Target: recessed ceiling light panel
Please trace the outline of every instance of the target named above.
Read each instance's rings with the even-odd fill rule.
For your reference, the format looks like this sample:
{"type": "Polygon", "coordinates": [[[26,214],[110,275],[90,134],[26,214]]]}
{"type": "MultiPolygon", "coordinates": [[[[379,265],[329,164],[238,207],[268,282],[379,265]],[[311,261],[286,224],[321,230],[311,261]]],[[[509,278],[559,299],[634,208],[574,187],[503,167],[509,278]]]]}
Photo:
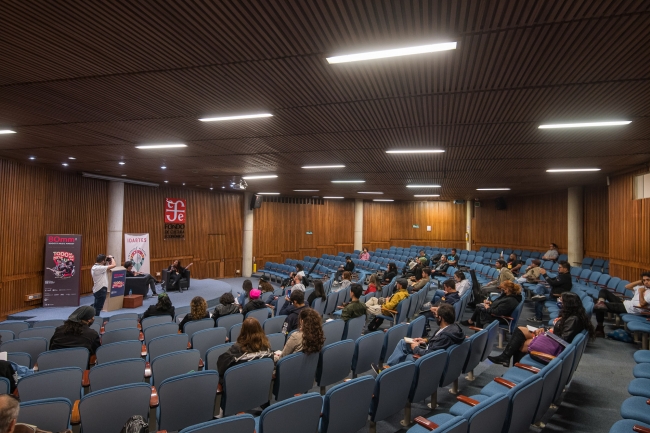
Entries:
{"type": "Polygon", "coordinates": [[[550,172],[592,172],[599,171],[602,169],[598,168],[573,168],[569,169],[548,169],[545,171],[550,172]]]}
{"type": "Polygon", "coordinates": [[[323,199],[344,199],[344,197],[338,196],[324,196],[323,199]]]}
{"type": "Polygon", "coordinates": [[[312,165],[302,166],[303,169],[318,169],[337,168],[343,168],[346,166],[341,164],[342,165],[312,165]]]}
{"type": "Polygon", "coordinates": [[[361,194],[365,194],[378,195],[382,195],[385,193],[381,192],[371,192],[361,191],[356,193],[361,194]]]}
{"type": "Polygon", "coordinates": [[[242,179],[250,180],[261,179],[272,178],[276,178],[279,176],[275,175],[249,175],[247,176],[242,176],[242,179]]]}
{"type": "Polygon", "coordinates": [[[417,195],[417,194],[413,196],[415,197],[440,197],[440,195],[438,194],[427,194],[417,195]]]}
{"type": "Polygon", "coordinates": [[[154,149],[175,148],[182,148],[187,147],[187,144],[178,143],[176,144],[159,144],[143,145],[139,145],[135,146],[136,148],[141,149],[154,149]]]}
{"type": "Polygon", "coordinates": [[[374,202],[392,202],[395,200],[391,199],[373,199],[374,202]]]}
{"type": "Polygon", "coordinates": [[[440,185],[432,184],[412,184],[405,186],[408,188],[438,188],[442,187],[440,185]]]}
{"type": "Polygon", "coordinates": [[[408,154],[415,153],[413,154],[422,153],[444,153],[445,151],[446,150],[438,149],[397,149],[393,150],[387,150],[386,153],[389,154],[408,154]]]}
{"type": "Polygon", "coordinates": [[[365,180],[333,180],[332,183],[365,183],[365,180]]]}
{"type": "Polygon", "coordinates": [[[261,195],[280,195],[280,193],[278,192],[259,192],[256,194],[261,195]]]}
{"type": "Polygon", "coordinates": [[[475,190],[480,191],[508,191],[512,189],[508,188],[478,188],[475,190]]]}
{"type": "Polygon", "coordinates": [[[402,48],[369,52],[331,57],[326,58],[329,64],[343,63],[376,59],[414,55],[456,49],[457,43],[455,42],[448,42],[444,43],[441,43],[402,48]]]}
{"type": "Polygon", "coordinates": [[[295,190],[292,191],[296,192],[317,192],[320,190],[314,189],[299,189],[295,190]]]}
{"type": "Polygon", "coordinates": [[[242,115],[228,116],[212,117],[200,118],[199,120],[203,122],[223,121],[234,120],[246,119],[259,118],[270,117],[274,116],[270,113],[259,113],[257,114],[250,114],[242,115]]]}
{"type": "Polygon", "coordinates": [[[17,132],[12,130],[6,129],[2,130],[0,130],[0,134],[14,134],[17,132]]]}
{"type": "Polygon", "coordinates": [[[617,126],[628,125],[633,121],[624,121],[612,121],[596,122],[576,123],[554,124],[544,124],[537,127],[540,129],[552,129],[569,128],[592,127],[617,126]]]}

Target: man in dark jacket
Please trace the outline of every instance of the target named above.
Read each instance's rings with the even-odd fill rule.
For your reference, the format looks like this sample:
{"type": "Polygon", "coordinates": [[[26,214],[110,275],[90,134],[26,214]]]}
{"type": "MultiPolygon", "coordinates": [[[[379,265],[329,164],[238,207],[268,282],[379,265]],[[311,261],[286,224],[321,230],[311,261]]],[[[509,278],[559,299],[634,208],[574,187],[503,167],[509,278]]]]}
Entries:
{"type": "Polygon", "coordinates": [[[571,266],[567,261],[559,262],[557,277],[553,278],[548,276],[545,268],[540,269],[540,273],[549,285],[550,289],[542,284],[537,285],[533,289],[535,295],[531,298],[535,303],[535,316],[528,319],[531,322],[538,323],[542,322],[544,302],[547,300],[553,300],[559,298],[562,293],[571,291],[572,285],[572,281],[570,273],[571,266]]]}
{"type": "Polygon", "coordinates": [[[285,320],[282,331],[285,335],[298,328],[299,322],[299,315],[303,308],[307,308],[304,302],[304,291],[292,291],[290,299],[290,303],[285,303],[279,314],[288,316],[285,320]]]}
{"type": "Polygon", "coordinates": [[[486,299],[483,303],[477,305],[471,318],[460,323],[464,326],[475,326],[481,328],[493,321],[498,320],[502,323],[507,323],[506,319],[500,319],[500,317],[510,317],[522,300],[521,291],[521,286],[510,281],[504,281],[499,287],[503,292],[499,297],[492,302],[486,299]]]}
{"type": "Polygon", "coordinates": [[[101,341],[97,332],[89,327],[94,322],[95,312],[95,308],[88,306],[83,306],[76,309],[62,325],[56,328],[49,345],[49,350],[53,350],[69,348],[82,347],[87,348],[91,355],[95,354],[96,349],[101,345],[101,341]]]}
{"type": "Polygon", "coordinates": [[[414,338],[409,344],[404,339],[400,341],[386,363],[390,366],[409,360],[414,360],[413,355],[423,356],[437,350],[445,350],[453,345],[460,344],[465,340],[465,336],[461,327],[455,323],[455,312],[453,306],[446,304],[441,304],[437,309],[436,320],[440,328],[429,341],[423,338],[414,338]]]}
{"type": "Polygon", "coordinates": [[[442,255],[437,265],[432,272],[431,276],[445,276],[448,268],[449,264],[446,259],[446,255],[442,255]]]}
{"type": "Polygon", "coordinates": [[[460,297],[455,288],[455,280],[449,279],[443,282],[443,287],[444,291],[442,297],[440,297],[438,305],[431,306],[431,304],[424,304],[424,308],[428,307],[429,310],[422,314],[425,318],[425,328],[424,326],[422,337],[427,337],[431,331],[429,322],[436,317],[439,306],[446,304],[453,306],[460,301],[460,297]]]}
{"type": "Polygon", "coordinates": [[[341,278],[343,272],[347,271],[351,273],[352,273],[355,267],[355,265],[350,256],[346,256],[346,261],[344,265],[340,266],[339,267],[335,276],[335,282],[338,282],[341,278]]]}
{"type": "Polygon", "coordinates": [[[248,312],[260,309],[267,308],[266,303],[260,299],[261,291],[257,289],[254,289],[249,292],[249,301],[242,309],[242,313],[245,317],[248,312]]]}

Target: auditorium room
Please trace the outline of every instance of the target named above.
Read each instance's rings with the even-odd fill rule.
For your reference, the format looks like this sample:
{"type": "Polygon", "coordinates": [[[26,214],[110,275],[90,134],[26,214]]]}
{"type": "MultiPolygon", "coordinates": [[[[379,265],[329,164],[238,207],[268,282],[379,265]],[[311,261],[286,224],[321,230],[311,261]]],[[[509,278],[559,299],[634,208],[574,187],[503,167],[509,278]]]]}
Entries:
{"type": "Polygon", "coordinates": [[[650,433],[650,2],[641,0],[197,0],[97,1],[7,0],[0,7],[0,433],[650,433]]]}

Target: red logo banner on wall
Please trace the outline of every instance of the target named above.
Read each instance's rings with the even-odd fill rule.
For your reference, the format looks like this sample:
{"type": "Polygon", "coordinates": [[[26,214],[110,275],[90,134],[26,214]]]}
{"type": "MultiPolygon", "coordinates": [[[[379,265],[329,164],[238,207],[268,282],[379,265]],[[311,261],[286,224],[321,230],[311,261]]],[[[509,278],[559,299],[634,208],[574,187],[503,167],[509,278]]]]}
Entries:
{"type": "Polygon", "coordinates": [[[185,239],[186,207],[186,200],[178,198],[165,198],[165,205],[164,219],[165,223],[165,239],[185,239]]]}

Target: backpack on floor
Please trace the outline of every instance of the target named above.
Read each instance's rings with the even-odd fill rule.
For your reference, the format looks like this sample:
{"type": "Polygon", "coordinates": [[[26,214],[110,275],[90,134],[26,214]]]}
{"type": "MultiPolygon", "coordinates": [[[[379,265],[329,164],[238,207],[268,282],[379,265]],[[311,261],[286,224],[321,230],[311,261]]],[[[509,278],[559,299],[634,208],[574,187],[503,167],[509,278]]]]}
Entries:
{"type": "Polygon", "coordinates": [[[607,334],[607,338],[611,339],[628,343],[633,343],[633,339],[630,333],[626,331],[623,329],[618,329],[616,330],[611,332],[607,334]]]}
{"type": "Polygon", "coordinates": [[[130,417],[121,430],[120,433],[149,433],[149,424],[145,422],[142,416],[138,415],[133,415],[135,416],[130,417]]]}

